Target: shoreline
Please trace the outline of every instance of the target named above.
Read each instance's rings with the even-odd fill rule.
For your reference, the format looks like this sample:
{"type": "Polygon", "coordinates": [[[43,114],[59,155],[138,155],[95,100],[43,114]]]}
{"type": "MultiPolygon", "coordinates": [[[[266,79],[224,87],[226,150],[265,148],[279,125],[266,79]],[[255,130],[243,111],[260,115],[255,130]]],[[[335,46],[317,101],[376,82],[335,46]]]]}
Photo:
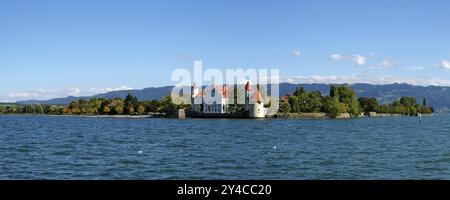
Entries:
{"type": "MultiPolygon", "coordinates": [[[[171,117],[164,113],[153,113],[155,114],[135,115],[56,115],[34,114],[0,114],[1,117],[2,115],[9,116],[41,116],[64,117],[74,117],[97,118],[103,118],[126,119],[137,119],[156,118],[179,119],[199,119],[203,117],[188,117],[183,118],[171,117]]],[[[263,118],[261,119],[293,119],[316,120],[332,120],[333,118],[329,117],[326,113],[279,113],[274,115],[263,118]]],[[[379,113],[375,115],[365,115],[357,117],[352,117],[347,113],[343,113],[334,119],[350,119],[371,118],[391,118],[396,117],[394,118],[401,117],[417,117],[419,116],[414,116],[397,114],[393,114],[379,113]]],[[[431,117],[437,114],[422,114],[422,117],[431,117]]],[[[219,118],[204,118],[207,119],[221,119],[219,118]]],[[[252,119],[251,117],[247,119],[252,119]]]]}

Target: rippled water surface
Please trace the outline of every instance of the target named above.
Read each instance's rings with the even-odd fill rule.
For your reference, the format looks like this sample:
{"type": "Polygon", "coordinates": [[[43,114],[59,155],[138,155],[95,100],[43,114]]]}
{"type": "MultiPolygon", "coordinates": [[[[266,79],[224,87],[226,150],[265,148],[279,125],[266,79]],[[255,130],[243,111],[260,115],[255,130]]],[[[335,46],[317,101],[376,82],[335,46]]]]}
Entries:
{"type": "Polygon", "coordinates": [[[343,120],[291,120],[281,119],[259,120],[193,119],[180,120],[174,119],[126,119],[36,116],[9,116],[0,116],[0,179],[450,179],[450,115],[439,115],[423,118],[422,123],[418,124],[418,118],[412,117],[343,120]]]}

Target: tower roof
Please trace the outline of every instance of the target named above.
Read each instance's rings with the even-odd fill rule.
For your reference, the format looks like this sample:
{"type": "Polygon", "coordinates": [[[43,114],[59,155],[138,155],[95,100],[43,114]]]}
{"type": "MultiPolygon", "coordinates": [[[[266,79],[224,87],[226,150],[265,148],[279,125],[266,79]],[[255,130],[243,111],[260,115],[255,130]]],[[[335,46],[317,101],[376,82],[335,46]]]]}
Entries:
{"type": "Polygon", "coordinates": [[[263,102],[264,99],[259,89],[257,89],[254,93],[252,99],[256,102],[260,103],[263,102]]]}
{"type": "Polygon", "coordinates": [[[245,89],[247,92],[251,90],[251,86],[250,81],[247,81],[246,86],[245,84],[245,89]]]}

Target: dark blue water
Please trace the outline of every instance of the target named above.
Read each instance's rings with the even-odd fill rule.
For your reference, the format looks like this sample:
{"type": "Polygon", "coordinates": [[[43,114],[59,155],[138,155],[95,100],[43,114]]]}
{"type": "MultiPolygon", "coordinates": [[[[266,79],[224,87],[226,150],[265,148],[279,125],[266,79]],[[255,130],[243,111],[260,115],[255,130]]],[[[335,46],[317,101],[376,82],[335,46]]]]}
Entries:
{"type": "Polygon", "coordinates": [[[450,115],[437,115],[423,118],[422,124],[418,125],[418,118],[411,117],[343,120],[235,120],[213,119],[116,119],[73,117],[27,116],[0,116],[0,179],[450,179],[450,115]]]}

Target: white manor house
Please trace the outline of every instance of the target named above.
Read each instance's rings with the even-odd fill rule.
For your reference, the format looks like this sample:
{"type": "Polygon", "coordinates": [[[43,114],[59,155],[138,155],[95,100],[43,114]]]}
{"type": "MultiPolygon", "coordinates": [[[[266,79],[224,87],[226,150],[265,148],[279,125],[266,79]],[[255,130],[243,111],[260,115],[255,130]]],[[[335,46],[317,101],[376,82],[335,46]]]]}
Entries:
{"type": "MultiPolygon", "coordinates": [[[[217,116],[231,114],[231,109],[230,111],[229,106],[233,99],[230,96],[230,92],[233,88],[226,85],[218,85],[212,84],[204,89],[200,88],[195,84],[192,85],[191,92],[192,96],[191,100],[192,106],[192,111],[198,113],[208,114],[212,114],[217,116]],[[211,98],[209,99],[205,98],[207,93],[211,98]]],[[[263,118],[267,115],[267,110],[264,106],[264,99],[259,89],[252,89],[250,82],[248,81],[245,86],[245,100],[244,109],[250,118],[263,118]]]]}

